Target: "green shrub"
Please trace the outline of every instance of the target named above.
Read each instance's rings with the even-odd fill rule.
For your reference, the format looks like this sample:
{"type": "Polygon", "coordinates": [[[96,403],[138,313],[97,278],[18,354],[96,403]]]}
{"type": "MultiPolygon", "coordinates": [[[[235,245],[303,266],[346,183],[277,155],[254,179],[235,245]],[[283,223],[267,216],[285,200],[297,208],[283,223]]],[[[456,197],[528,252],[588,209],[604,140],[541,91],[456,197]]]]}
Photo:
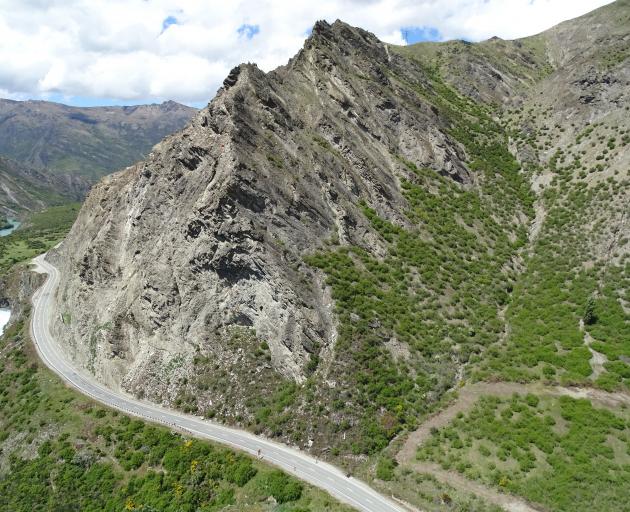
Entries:
{"type": "Polygon", "coordinates": [[[382,480],[387,481],[393,480],[395,475],[394,471],[397,464],[395,460],[389,457],[382,456],[378,459],[376,467],[376,477],[382,480]]]}
{"type": "Polygon", "coordinates": [[[515,395],[510,400],[483,396],[466,416],[437,431],[418,451],[418,459],[435,461],[445,468],[454,468],[468,477],[480,479],[486,484],[502,487],[550,510],[564,511],[587,510],[606,512],[618,508],[615,504],[625,495],[630,484],[626,454],[615,454],[611,440],[619,446],[627,446],[630,433],[628,418],[607,409],[595,408],[588,400],[566,397],[542,397],[530,394],[525,396],[515,395]],[[486,458],[492,455],[494,449],[499,462],[479,460],[479,455],[486,458]],[[471,437],[479,440],[478,451],[470,443],[461,441],[471,437]],[[557,430],[554,416],[560,413],[562,428],[557,430]]]}
{"type": "Polygon", "coordinates": [[[595,302],[593,298],[589,297],[586,303],[583,318],[584,324],[591,325],[595,323],[597,319],[595,312],[595,302]]]}
{"type": "Polygon", "coordinates": [[[299,500],[302,494],[303,488],[300,482],[284,473],[279,470],[274,470],[266,475],[263,483],[265,491],[269,493],[280,504],[299,500]]]}

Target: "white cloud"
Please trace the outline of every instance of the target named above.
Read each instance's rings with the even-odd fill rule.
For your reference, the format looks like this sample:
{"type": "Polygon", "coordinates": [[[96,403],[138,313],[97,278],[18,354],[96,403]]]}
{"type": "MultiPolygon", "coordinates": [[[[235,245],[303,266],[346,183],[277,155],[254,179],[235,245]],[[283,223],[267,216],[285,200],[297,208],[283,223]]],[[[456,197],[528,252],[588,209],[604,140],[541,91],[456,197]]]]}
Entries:
{"type": "Polygon", "coordinates": [[[373,32],[388,43],[403,44],[401,27],[435,27],[445,39],[460,38],[479,40],[495,35],[505,38],[521,37],[539,32],[563,20],[579,16],[611,0],[403,0],[234,0],[230,2],[213,0],[0,0],[0,94],[5,97],[22,97],[44,98],[51,95],[114,98],[124,101],[136,101],[149,98],[197,102],[210,99],[229,70],[239,62],[257,62],[262,69],[269,70],[284,63],[299,50],[307,32],[317,19],[340,19],[373,32]],[[261,30],[250,38],[239,36],[237,29],[244,24],[257,25],[261,30]],[[178,22],[163,29],[164,20],[172,16],[178,22]]]}

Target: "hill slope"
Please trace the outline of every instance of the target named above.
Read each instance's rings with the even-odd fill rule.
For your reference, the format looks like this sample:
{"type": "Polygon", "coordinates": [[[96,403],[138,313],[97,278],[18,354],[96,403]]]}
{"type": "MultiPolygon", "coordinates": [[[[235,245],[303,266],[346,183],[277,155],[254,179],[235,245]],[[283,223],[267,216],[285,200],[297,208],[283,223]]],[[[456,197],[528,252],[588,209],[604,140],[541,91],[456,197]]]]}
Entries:
{"type": "Polygon", "coordinates": [[[628,1],[621,1],[532,38],[510,42],[494,40],[474,45],[455,42],[398,48],[381,43],[373,35],[340,22],[316,24],[303,49],[287,65],[265,75],[255,65],[241,65],[230,72],[217,96],[182,132],[164,140],[145,161],[103,180],[91,193],[57,259],[63,275],[57,298],[60,312],[72,320],[56,324],[58,338],[66,341],[77,361],[107,383],[148,398],[285,438],[318,451],[364,454],[380,451],[399,430],[413,428],[457,382],[465,378],[546,380],[592,385],[589,348],[579,323],[590,297],[599,319],[586,327],[612,362],[594,384],[610,388],[627,386],[627,291],[628,119],[628,1]]]}
{"type": "Polygon", "coordinates": [[[79,175],[94,181],[104,175],[131,164],[145,157],[151,147],[165,136],[180,129],[189,121],[196,109],[170,101],[159,104],[124,107],[97,107],[83,108],[42,101],[15,101],[1,99],[0,104],[0,154],[35,168],[46,168],[56,173],[79,175]]]}
{"type": "Polygon", "coordinates": [[[81,199],[89,189],[90,183],[82,176],[53,174],[43,169],[37,169],[0,156],[0,214],[6,216],[17,217],[27,213],[37,211],[49,206],[81,199]]]}

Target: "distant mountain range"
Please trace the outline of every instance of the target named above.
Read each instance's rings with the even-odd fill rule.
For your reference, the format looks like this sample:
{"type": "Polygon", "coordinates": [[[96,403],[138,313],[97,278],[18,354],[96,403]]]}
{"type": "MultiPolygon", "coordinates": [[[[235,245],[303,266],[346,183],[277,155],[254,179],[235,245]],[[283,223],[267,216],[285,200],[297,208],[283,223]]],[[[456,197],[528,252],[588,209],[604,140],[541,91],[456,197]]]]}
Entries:
{"type": "Polygon", "coordinates": [[[144,158],[153,146],[167,135],[184,128],[197,109],[171,101],[148,105],[80,108],[46,101],[17,101],[0,99],[0,212],[11,215],[67,200],[75,200],[83,197],[91,185],[101,177],[144,158]]]}

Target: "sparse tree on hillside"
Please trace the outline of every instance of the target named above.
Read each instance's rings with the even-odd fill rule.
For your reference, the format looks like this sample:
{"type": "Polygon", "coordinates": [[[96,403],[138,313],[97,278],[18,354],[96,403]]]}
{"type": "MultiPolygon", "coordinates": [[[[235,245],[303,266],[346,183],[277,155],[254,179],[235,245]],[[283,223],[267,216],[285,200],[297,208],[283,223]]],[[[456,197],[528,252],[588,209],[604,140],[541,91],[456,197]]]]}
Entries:
{"type": "Polygon", "coordinates": [[[585,325],[591,325],[595,323],[597,319],[595,312],[595,305],[593,297],[589,297],[587,301],[584,313],[583,320],[585,325]]]}

